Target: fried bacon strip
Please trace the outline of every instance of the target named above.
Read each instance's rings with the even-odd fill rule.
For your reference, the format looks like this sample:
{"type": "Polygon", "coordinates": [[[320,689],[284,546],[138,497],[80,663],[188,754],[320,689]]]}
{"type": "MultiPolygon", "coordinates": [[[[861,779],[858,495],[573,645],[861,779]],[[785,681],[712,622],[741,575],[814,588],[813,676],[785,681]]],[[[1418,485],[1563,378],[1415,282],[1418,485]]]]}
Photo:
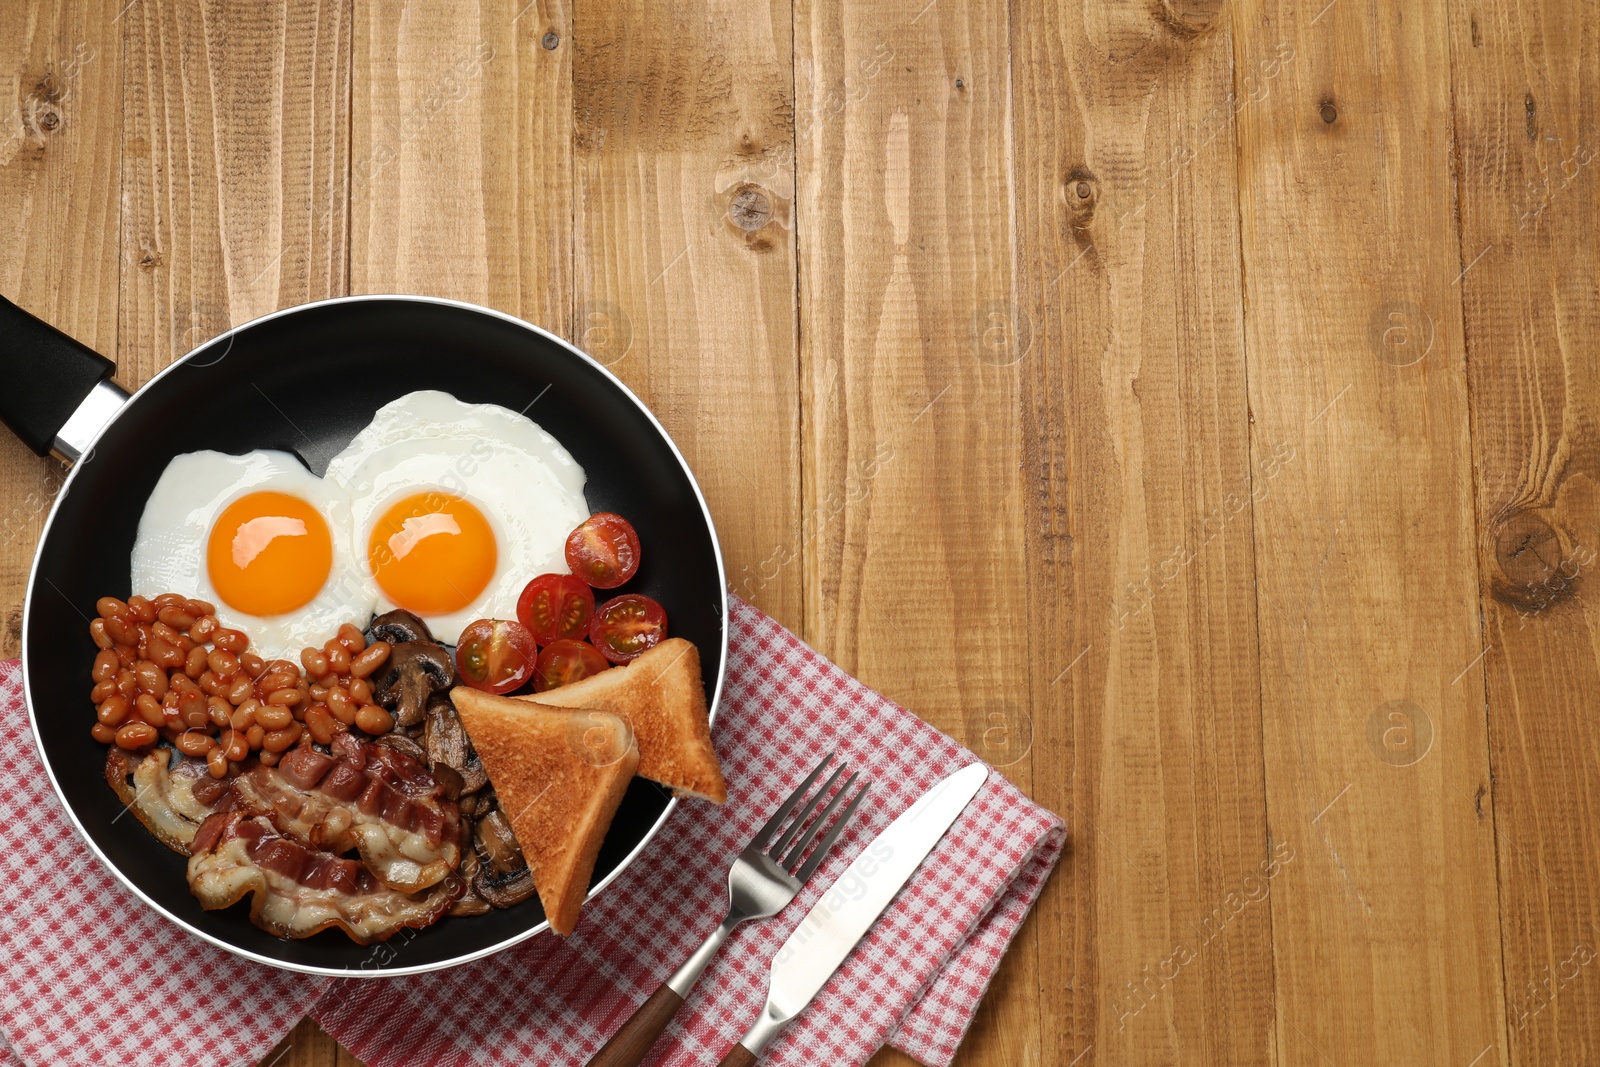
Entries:
{"type": "Polygon", "coordinates": [[[228,783],[210,778],[204,761],[183,756],[174,749],[158,748],[140,758],[114,745],[109,750],[105,770],[106,780],[126,807],[166,846],[183,855],[189,855],[191,842],[198,828],[228,791],[228,783]]]}
{"type": "Polygon", "coordinates": [[[456,802],[443,798],[441,786],[422,763],[390,747],[363,742],[345,733],[336,736],[331,757],[307,746],[286,753],[277,767],[256,766],[233,781],[235,805],[249,813],[268,817],[277,832],[310,847],[340,854],[356,849],[372,874],[387,887],[413,894],[443,881],[460,864],[460,818],[456,802]]]}
{"type": "Polygon", "coordinates": [[[268,818],[235,809],[231,799],[206,819],[193,839],[187,878],[192,892],[208,911],[229,907],[251,894],[250,917],[255,924],[280,937],[303,938],[336,926],[361,945],[382,941],[404,927],[424,927],[436,921],[464,891],[454,872],[424,892],[410,895],[384,886],[361,862],[309,847],[278,832],[268,818]]]}

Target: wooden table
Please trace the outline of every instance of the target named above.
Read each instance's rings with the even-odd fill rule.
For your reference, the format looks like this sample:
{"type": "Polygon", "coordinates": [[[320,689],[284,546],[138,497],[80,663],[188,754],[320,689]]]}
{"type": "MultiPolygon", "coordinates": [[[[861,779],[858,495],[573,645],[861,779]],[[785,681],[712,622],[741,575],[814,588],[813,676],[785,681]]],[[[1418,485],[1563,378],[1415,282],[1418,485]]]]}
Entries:
{"type": "MultiPolygon", "coordinates": [[[[128,388],[221,329],[275,309],[341,293],[422,292],[481,302],[553,328],[606,362],[656,410],[701,478],[723,540],[733,590],[988,759],[1070,824],[1069,851],[985,999],[960,1064],[1542,1065],[1600,1063],[1600,628],[1586,589],[1600,544],[1599,169],[1600,9],[1581,0],[778,0],[772,3],[338,2],[10,0],[0,8],[0,291],[115,358],[128,388]]],[[[0,654],[16,654],[25,571],[61,468],[0,440],[0,654]]],[[[310,1067],[354,1062],[308,1023],[269,1062],[310,1067]]]]}

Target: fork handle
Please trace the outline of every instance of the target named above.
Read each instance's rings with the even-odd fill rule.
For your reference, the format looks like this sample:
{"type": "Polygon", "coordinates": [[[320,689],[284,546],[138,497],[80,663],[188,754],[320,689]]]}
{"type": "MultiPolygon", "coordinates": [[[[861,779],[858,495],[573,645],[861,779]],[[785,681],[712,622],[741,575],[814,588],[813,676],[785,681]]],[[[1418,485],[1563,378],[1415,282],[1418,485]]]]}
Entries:
{"type": "Polygon", "coordinates": [[[727,939],[741,918],[737,918],[730,912],[687,961],[638,1008],[589,1063],[588,1067],[636,1067],[641,1063],[696,983],[705,968],[727,939]]]}
{"type": "Polygon", "coordinates": [[[664,982],[633,1014],[589,1062],[589,1067],[635,1067],[642,1062],[666,1026],[683,1002],[683,998],[664,982]]]}

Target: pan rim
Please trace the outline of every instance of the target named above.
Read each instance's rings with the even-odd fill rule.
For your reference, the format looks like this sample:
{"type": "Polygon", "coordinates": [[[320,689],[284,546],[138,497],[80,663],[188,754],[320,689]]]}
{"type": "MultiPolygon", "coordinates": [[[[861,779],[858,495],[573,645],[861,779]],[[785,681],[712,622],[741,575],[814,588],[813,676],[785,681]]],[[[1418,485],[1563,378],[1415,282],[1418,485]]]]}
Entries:
{"type": "MultiPolygon", "coordinates": [[[[382,978],[423,974],[463,965],[501,952],[548,930],[548,919],[493,945],[433,963],[391,968],[338,968],[288,962],[265,956],[198,929],[151,898],[104,853],[85,828],[60,785],[41,738],[33,696],[28,649],[31,616],[42,554],[60,505],[67,496],[80,469],[93,459],[94,449],[109,428],[156,383],[214,345],[268,321],[316,309],[340,304],[398,301],[442,306],[482,314],[517,326],[555,344],[590,365],[624,395],[654,427],[684,473],[700,507],[715,558],[719,589],[720,645],[717,675],[707,702],[709,722],[715,722],[727,672],[730,622],[727,576],[720,541],[702,489],[677,444],[647,405],[610,369],[568,341],[535,324],[505,312],[462,300],[413,294],[382,293],[335,297],[301,304],[264,314],[216,335],[161,370],[133,392],[97,432],[80,458],[72,463],[42,527],[30,567],[23,608],[21,657],[24,699],[34,746],[51,786],[77,836],[113,876],[149,907],[183,930],[234,955],[281,970],[337,978],[382,978]]],[[[585,903],[595,898],[633,864],[678,807],[680,798],[674,795],[633,849],[585,896],[585,903]]]]}

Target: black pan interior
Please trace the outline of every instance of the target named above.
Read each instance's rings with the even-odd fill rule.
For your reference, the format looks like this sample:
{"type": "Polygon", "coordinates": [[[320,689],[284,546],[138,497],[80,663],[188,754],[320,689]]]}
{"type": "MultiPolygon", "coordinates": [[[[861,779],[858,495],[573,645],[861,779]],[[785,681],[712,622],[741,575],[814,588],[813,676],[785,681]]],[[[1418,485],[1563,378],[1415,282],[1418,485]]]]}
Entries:
{"type": "MultiPolygon", "coordinates": [[[[484,916],[445,919],[428,929],[400,934],[386,946],[363,949],[335,930],[296,942],[275,938],[249,923],[244,904],[219,912],[204,912],[186,889],[183,858],[161,846],[122,808],[102,777],[106,750],[91,739],[90,670],[94,653],[87,626],[98,596],[128,596],[130,552],[144,503],[168,461],[178,453],[206,448],[235,453],[261,448],[295,451],[319,474],[381,405],[416,389],[440,389],[468,402],[487,402],[526,412],[564,445],[588,473],[586,496],[592,509],[619,511],[635,524],[645,549],[640,572],[624,590],[646,593],[665,605],[673,632],[699,646],[709,698],[720,675],[724,603],[715,539],[691,480],[653,421],[599,369],[561,344],[501,318],[463,307],[402,299],[373,299],[312,306],[250,326],[200,349],[137,398],[104,434],[64,492],[42,547],[30,599],[25,648],[40,742],[67,802],[97,846],[125,876],[168,911],[226,943],[285,964],[368,973],[428,966],[490,948],[544,921],[538,899],[484,916]]],[[[669,801],[664,789],[636,778],[611,828],[594,871],[596,883],[614,870],[646,835],[669,801]]]]}

